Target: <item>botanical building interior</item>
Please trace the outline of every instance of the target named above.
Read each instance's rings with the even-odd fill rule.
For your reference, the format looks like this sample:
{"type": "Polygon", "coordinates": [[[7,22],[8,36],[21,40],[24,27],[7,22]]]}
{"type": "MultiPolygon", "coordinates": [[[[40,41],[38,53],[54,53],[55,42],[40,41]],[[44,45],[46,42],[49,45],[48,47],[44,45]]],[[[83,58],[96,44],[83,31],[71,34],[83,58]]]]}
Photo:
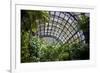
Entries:
{"type": "Polygon", "coordinates": [[[81,60],[89,60],[90,55],[89,50],[90,52],[89,43],[90,45],[89,38],[90,30],[89,32],[90,21],[90,17],[89,13],[85,12],[74,12],[56,11],[52,11],[34,10],[22,10],[20,11],[21,15],[21,36],[20,34],[21,40],[21,63],[39,62],[57,61],[64,61],[81,60]]]}

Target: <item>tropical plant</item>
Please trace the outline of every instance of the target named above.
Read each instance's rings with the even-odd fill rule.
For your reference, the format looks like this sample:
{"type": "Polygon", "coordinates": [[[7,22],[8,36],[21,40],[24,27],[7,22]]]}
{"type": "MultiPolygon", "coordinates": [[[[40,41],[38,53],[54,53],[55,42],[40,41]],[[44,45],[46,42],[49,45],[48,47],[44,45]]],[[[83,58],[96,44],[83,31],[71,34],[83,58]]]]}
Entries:
{"type": "MultiPolygon", "coordinates": [[[[38,25],[37,20],[39,22],[40,21],[44,21],[42,20],[48,21],[48,13],[45,11],[40,11],[26,10],[21,10],[21,62],[30,62],[34,60],[34,61],[38,61],[38,58],[37,60],[35,56],[31,56],[36,53],[30,53],[33,52],[31,49],[33,47],[30,45],[31,37],[35,35],[34,32],[35,34],[38,25]]],[[[34,51],[34,52],[37,50],[36,48],[34,51]]]]}
{"type": "Polygon", "coordinates": [[[84,59],[82,60],[89,59],[89,46],[87,44],[83,43],[81,43],[67,44],[63,43],[65,44],[57,44],[51,43],[53,44],[48,43],[41,38],[34,36],[33,36],[30,42],[29,42],[31,46],[29,50],[26,54],[26,55],[28,54],[27,58],[24,54],[25,58],[21,57],[23,58],[23,62],[40,62],[55,61],[59,61],[74,60],[80,60],[84,59]]]}
{"type": "Polygon", "coordinates": [[[37,28],[38,25],[37,20],[39,23],[39,21],[43,22],[41,21],[48,21],[48,17],[49,15],[47,11],[41,11],[27,10],[21,10],[21,20],[22,24],[21,27],[22,25],[22,30],[29,30],[33,32],[35,32],[37,28]]]}
{"type": "Polygon", "coordinates": [[[88,45],[89,43],[89,33],[90,35],[89,30],[89,16],[87,16],[83,13],[81,13],[80,20],[78,20],[79,24],[80,30],[82,30],[85,37],[85,40],[88,45]]]}
{"type": "Polygon", "coordinates": [[[28,62],[29,60],[30,53],[29,52],[29,36],[28,38],[29,34],[28,32],[22,32],[21,37],[21,62],[28,62]],[[23,34],[23,35],[22,36],[22,34],[23,34]]]}
{"type": "Polygon", "coordinates": [[[73,43],[75,44],[71,44],[70,47],[70,55],[72,60],[84,60],[89,59],[89,45],[85,43],[73,43]]]}
{"type": "Polygon", "coordinates": [[[89,17],[87,16],[83,13],[81,13],[80,17],[79,21],[78,19],[80,29],[85,32],[88,31],[89,27],[89,17]]]}
{"type": "Polygon", "coordinates": [[[33,36],[30,42],[31,46],[30,50],[29,51],[30,56],[29,57],[29,61],[27,62],[35,62],[42,61],[40,62],[51,61],[61,61],[68,60],[69,59],[69,55],[68,46],[67,44],[63,47],[62,48],[60,44],[56,44],[52,43],[54,44],[49,44],[45,41],[44,40],[37,37],[33,36]]]}

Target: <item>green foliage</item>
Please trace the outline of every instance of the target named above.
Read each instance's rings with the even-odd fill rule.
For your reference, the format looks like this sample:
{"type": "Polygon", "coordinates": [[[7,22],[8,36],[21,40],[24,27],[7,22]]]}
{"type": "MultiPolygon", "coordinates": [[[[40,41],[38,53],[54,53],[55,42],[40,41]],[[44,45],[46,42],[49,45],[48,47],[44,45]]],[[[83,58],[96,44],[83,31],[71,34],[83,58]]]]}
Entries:
{"type": "MultiPolygon", "coordinates": [[[[32,62],[39,62],[54,61],[58,61],[73,60],[89,59],[89,47],[88,45],[84,43],[80,43],[70,44],[66,43],[62,44],[62,43],[57,44],[53,43],[48,43],[44,40],[41,38],[36,36],[32,36],[32,32],[35,32],[37,28],[38,24],[35,22],[40,21],[42,21],[40,22],[44,21],[45,18],[45,22],[48,21],[48,13],[45,11],[36,11],[26,10],[22,10],[21,13],[21,61],[22,63],[29,62],[27,63],[32,62]]],[[[87,17],[83,15],[81,18],[80,22],[79,20],[80,28],[84,31],[86,31],[88,26],[88,24],[87,26],[89,20],[88,17],[87,17]]]]}
{"type": "Polygon", "coordinates": [[[38,37],[34,36],[34,38],[33,36],[30,42],[29,41],[30,45],[30,48],[26,49],[28,50],[24,50],[25,54],[24,52],[25,55],[22,55],[22,59],[23,61],[21,62],[40,62],[55,61],[59,61],[74,60],[82,60],[89,59],[89,50],[88,45],[84,43],[80,43],[70,44],[71,45],[67,44],[56,44],[52,43],[54,44],[49,44],[45,41],[42,39],[38,37]],[[27,51],[29,52],[26,52],[27,51]],[[24,57],[26,58],[23,58],[24,57]]]}
{"type": "Polygon", "coordinates": [[[33,42],[34,40],[34,44],[33,45],[29,44],[32,42],[30,41],[32,36],[32,32],[36,32],[37,26],[38,26],[37,21],[44,21],[45,19],[45,22],[48,21],[48,13],[45,11],[40,11],[26,10],[21,10],[21,62],[30,62],[34,61],[35,62],[39,60],[39,58],[37,58],[38,46],[39,46],[38,43],[35,42],[38,41],[34,39],[33,42]]]}
{"type": "MultiPolygon", "coordinates": [[[[61,61],[68,60],[69,59],[69,55],[68,48],[67,46],[65,50],[63,46],[62,48],[60,44],[47,44],[47,42],[42,39],[39,38],[34,36],[34,38],[33,36],[30,42],[29,41],[30,45],[30,48],[27,48],[29,49],[25,48],[28,50],[27,54],[28,52],[28,56],[26,58],[25,54],[26,55],[24,52],[25,55],[21,55],[23,56],[20,58],[24,58],[22,60],[22,62],[37,62],[41,61],[39,62],[52,61],[61,61]]],[[[25,53],[26,50],[24,48],[24,50],[22,49],[25,53]]]]}
{"type": "Polygon", "coordinates": [[[40,11],[26,10],[21,10],[21,24],[22,28],[21,29],[25,31],[29,31],[28,30],[35,32],[37,28],[38,24],[36,23],[37,21],[41,21],[41,22],[45,20],[46,23],[48,20],[49,15],[47,11],[40,11]]]}
{"type": "Polygon", "coordinates": [[[27,62],[29,59],[30,54],[28,49],[29,47],[29,36],[28,38],[29,34],[28,32],[22,32],[21,37],[21,62],[27,62]]]}
{"type": "Polygon", "coordinates": [[[80,29],[85,32],[86,31],[89,29],[89,18],[90,17],[86,16],[83,12],[80,17],[80,20],[78,20],[80,29]]]}
{"type": "Polygon", "coordinates": [[[44,61],[59,61],[63,60],[63,61],[68,59],[68,50],[66,53],[65,49],[64,49],[60,47],[62,45],[49,44],[47,44],[44,49],[44,47],[41,47],[40,53],[41,51],[40,57],[41,59],[39,60],[44,61]]]}
{"type": "Polygon", "coordinates": [[[84,60],[89,59],[89,45],[84,43],[77,43],[70,45],[70,53],[71,59],[76,60],[80,59],[78,60],[84,60]]]}
{"type": "MultiPolygon", "coordinates": [[[[68,54],[69,56],[68,51],[65,50],[67,49],[61,48],[61,45],[57,44],[57,45],[53,43],[54,44],[47,44],[47,42],[39,38],[35,37],[33,37],[31,43],[32,46],[34,50],[32,53],[36,52],[35,51],[35,49],[37,49],[36,53],[37,53],[37,59],[38,57],[40,61],[53,61],[64,60],[68,59],[68,54]]],[[[35,57],[36,55],[36,54],[34,55],[35,57]]]]}

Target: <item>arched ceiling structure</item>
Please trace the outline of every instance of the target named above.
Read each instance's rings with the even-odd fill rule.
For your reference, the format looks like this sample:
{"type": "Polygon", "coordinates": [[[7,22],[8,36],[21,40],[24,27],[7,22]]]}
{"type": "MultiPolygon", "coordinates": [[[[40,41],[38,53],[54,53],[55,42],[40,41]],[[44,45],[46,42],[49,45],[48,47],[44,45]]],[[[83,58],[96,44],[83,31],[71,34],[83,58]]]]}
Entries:
{"type": "Polygon", "coordinates": [[[48,11],[49,15],[49,20],[47,23],[44,19],[44,22],[40,22],[40,21],[38,22],[39,26],[38,25],[37,34],[36,32],[37,36],[38,36],[47,40],[48,40],[49,43],[51,39],[51,42],[60,43],[58,42],[66,43],[70,43],[79,42],[83,41],[83,43],[85,38],[84,36],[82,32],[82,31],[79,30],[78,21],[79,17],[80,19],[80,14],[82,13],[74,12],[67,12],[53,11],[48,11]]]}

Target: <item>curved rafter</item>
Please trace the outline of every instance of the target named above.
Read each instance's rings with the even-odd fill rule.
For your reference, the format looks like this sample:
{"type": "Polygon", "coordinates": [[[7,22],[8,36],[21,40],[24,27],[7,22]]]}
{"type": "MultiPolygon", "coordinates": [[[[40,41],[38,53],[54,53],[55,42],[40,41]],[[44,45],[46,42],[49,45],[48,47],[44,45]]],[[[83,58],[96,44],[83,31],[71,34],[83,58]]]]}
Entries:
{"type": "Polygon", "coordinates": [[[44,37],[48,37],[56,39],[56,42],[57,40],[59,44],[59,41],[65,43],[71,43],[76,40],[78,40],[78,42],[83,41],[84,40],[84,36],[82,32],[78,30],[78,25],[77,27],[78,21],[78,17],[76,12],[76,14],[72,12],[65,12],[53,11],[49,11],[49,17],[50,15],[48,23],[47,21],[46,23],[44,19],[44,22],[38,22],[38,24],[40,24],[38,27],[36,34],[37,35],[43,38],[44,37]]]}

